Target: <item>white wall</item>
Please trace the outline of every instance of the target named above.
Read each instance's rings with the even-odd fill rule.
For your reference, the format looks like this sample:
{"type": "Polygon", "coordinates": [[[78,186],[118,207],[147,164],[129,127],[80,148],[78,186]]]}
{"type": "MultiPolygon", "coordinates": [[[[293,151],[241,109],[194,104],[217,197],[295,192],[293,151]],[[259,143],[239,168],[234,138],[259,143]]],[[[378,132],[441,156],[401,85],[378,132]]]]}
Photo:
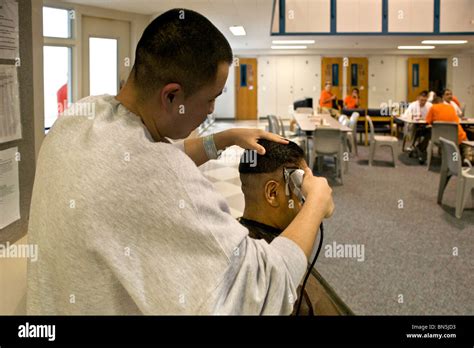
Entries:
{"type": "Polygon", "coordinates": [[[350,0],[337,0],[337,32],[382,32],[382,0],[360,0],[356,1],[350,0]]]}
{"type": "Polygon", "coordinates": [[[389,32],[414,32],[418,33],[423,32],[433,32],[434,22],[434,11],[429,9],[434,9],[434,0],[390,0],[388,3],[388,28],[389,32]]]}
{"type": "Polygon", "coordinates": [[[407,93],[407,57],[397,56],[371,56],[368,58],[369,70],[369,91],[368,96],[369,102],[368,104],[369,108],[379,108],[382,103],[389,103],[389,101],[395,102],[406,101],[407,93]]]}
{"type": "Polygon", "coordinates": [[[453,94],[459,99],[462,104],[466,104],[466,116],[470,117],[474,117],[474,55],[459,55],[457,56],[453,56],[448,59],[448,68],[450,79],[448,79],[447,87],[453,90],[453,94]]]}
{"type": "Polygon", "coordinates": [[[474,19],[474,1],[470,0],[440,0],[440,32],[470,32],[474,31],[474,22],[471,21],[474,19]]]}
{"type": "Polygon", "coordinates": [[[233,64],[229,69],[229,73],[227,81],[222,94],[216,99],[214,113],[215,117],[221,119],[234,119],[235,117],[235,68],[233,64]]]}
{"type": "Polygon", "coordinates": [[[265,116],[271,114],[281,116],[285,118],[289,116],[294,101],[306,97],[312,97],[314,104],[319,99],[321,82],[321,56],[314,56],[262,56],[258,58],[259,79],[258,86],[258,116],[265,116]]]}
{"type": "MultiPolygon", "coordinates": [[[[311,55],[313,56],[258,56],[259,81],[258,94],[258,116],[264,116],[271,114],[278,115],[285,118],[289,116],[289,107],[294,101],[303,97],[312,97],[315,105],[319,99],[321,82],[321,56],[311,55]]],[[[369,108],[379,108],[382,103],[407,101],[408,56],[381,55],[368,56],[369,92],[368,90],[369,108]]],[[[466,113],[468,117],[474,117],[474,55],[465,54],[457,56],[459,66],[453,67],[452,61],[453,57],[448,57],[447,82],[447,87],[452,89],[461,102],[467,104],[466,113]]],[[[345,74],[342,79],[346,79],[345,74]]]]}
{"type": "MultiPolygon", "coordinates": [[[[313,104],[317,104],[321,91],[321,56],[264,56],[258,57],[259,80],[258,95],[258,116],[273,114],[285,117],[289,116],[289,106],[296,100],[305,97],[313,97],[313,104]]],[[[407,91],[407,56],[386,56],[368,56],[369,66],[369,88],[368,95],[370,108],[377,108],[382,103],[406,101],[407,91]]],[[[343,86],[347,77],[343,73],[343,86]]]]}

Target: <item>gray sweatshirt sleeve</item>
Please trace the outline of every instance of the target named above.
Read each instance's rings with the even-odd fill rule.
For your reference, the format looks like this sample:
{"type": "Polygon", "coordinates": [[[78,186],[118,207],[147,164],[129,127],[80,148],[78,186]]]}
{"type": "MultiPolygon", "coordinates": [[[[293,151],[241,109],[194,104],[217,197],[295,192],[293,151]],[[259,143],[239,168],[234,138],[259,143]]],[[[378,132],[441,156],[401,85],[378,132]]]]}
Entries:
{"type": "MultiPolygon", "coordinates": [[[[262,240],[256,240],[248,237],[248,230],[232,217],[226,202],[209,181],[205,179],[200,172],[196,173],[188,167],[185,176],[179,176],[183,188],[187,194],[186,200],[192,203],[192,216],[198,217],[204,233],[209,233],[218,244],[221,250],[227,257],[228,268],[223,270],[222,279],[208,296],[210,301],[203,301],[203,307],[216,314],[279,314],[290,315],[297,297],[296,290],[303,276],[307,266],[307,259],[300,247],[288,238],[278,237],[270,244],[262,240]]],[[[185,221],[189,224],[194,220],[191,216],[185,221]]],[[[189,230],[194,228],[190,225],[189,230]]]]}
{"type": "Polygon", "coordinates": [[[242,253],[241,258],[238,254],[232,260],[224,281],[220,287],[215,309],[215,314],[252,314],[275,315],[288,315],[292,312],[294,304],[297,298],[296,290],[303,276],[306,265],[306,257],[300,248],[292,241],[284,237],[278,237],[270,244],[263,240],[255,240],[247,236],[237,250],[242,253]]]}

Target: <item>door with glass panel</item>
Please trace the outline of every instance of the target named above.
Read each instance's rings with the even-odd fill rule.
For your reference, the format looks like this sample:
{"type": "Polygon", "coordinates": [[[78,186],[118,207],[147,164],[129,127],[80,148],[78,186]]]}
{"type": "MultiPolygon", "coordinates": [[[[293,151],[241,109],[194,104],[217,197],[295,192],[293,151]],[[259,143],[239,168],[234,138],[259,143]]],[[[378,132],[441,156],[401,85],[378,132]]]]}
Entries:
{"type": "Polygon", "coordinates": [[[117,95],[121,87],[127,79],[131,69],[130,46],[130,23],[126,21],[108,19],[95,17],[83,16],[82,19],[82,96],[109,94],[110,95],[117,95]]]}

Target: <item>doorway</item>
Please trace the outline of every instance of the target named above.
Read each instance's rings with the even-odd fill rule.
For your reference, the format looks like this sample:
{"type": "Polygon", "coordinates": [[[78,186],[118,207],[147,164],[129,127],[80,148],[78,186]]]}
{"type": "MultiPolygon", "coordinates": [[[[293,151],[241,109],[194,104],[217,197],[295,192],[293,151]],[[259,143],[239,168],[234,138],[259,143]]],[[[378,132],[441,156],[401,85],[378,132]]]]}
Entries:
{"type": "Polygon", "coordinates": [[[346,95],[351,95],[353,87],[359,89],[359,108],[368,109],[368,59],[363,57],[364,58],[348,58],[348,63],[346,67],[345,66],[347,79],[346,86],[346,95]]]}
{"type": "MultiPolygon", "coordinates": [[[[323,57],[321,67],[322,71],[321,86],[321,91],[323,91],[327,82],[332,84],[332,93],[337,96],[337,100],[342,100],[343,92],[343,72],[342,74],[343,59],[338,57],[323,57]]],[[[319,105],[319,99],[315,104],[313,101],[313,105],[319,105]]]]}
{"type": "Polygon", "coordinates": [[[408,102],[414,101],[421,91],[427,90],[430,91],[434,91],[437,95],[441,95],[442,91],[446,88],[447,74],[447,58],[408,58],[408,102]]]}
{"type": "Polygon", "coordinates": [[[130,52],[130,23],[126,21],[107,19],[94,17],[82,16],[82,97],[93,95],[99,95],[104,94],[117,95],[122,85],[127,79],[131,69],[130,52]]]}
{"type": "Polygon", "coordinates": [[[235,67],[236,105],[236,120],[257,120],[257,90],[258,86],[257,75],[257,58],[239,58],[239,64],[235,67]]]}
{"type": "Polygon", "coordinates": [[[447,59],[434,59],[429,58],[429,90],[435,92],[439,97],[443,91],[446,87],[447,73],[447,59]]]}

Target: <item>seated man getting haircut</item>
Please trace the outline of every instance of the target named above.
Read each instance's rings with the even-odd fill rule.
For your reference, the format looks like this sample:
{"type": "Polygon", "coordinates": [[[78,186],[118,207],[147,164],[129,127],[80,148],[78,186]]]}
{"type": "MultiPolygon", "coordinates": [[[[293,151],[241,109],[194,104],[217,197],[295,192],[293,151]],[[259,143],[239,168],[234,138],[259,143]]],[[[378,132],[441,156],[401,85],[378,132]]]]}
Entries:
{"type": "MultiPolygon", "coordinates": [[[[284,176],[284,169],[290,171],[294,169],[307,167],[304,157],[303,150],[291,141],[286,145],[260,139],[259,144],[265,147],[266,151],[265,155],[257,155],[257,160],[251,163],[245,159],[251,157],[244,153],[239,166],[239,170],[245,201],[244,215],[239,219],[240,223],[249,229],[249,237],[257,239],[263,239],[269,243],[275,238],[290,224],[301,208],[301,204],[295,194],[287,187],[284,176]]],[[[353,314],[317,271],[313,268],[306,284],[299,314],[304,315],[348,315],[353,314]]],[[[300,299],[298,298],[294,307],[293,315],[299,304],[300,299]]],[[[301,287],[297,293],[300,296],[301,287]]]]}

